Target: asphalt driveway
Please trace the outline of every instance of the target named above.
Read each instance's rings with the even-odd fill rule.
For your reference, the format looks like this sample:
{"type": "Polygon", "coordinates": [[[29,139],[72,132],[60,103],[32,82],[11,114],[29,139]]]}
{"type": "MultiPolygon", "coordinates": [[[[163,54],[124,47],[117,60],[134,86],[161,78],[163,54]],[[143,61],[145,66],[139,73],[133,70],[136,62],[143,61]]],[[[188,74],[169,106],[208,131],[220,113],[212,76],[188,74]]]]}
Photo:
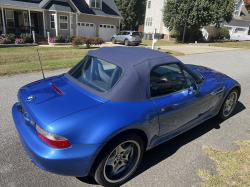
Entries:
{"type": "MultiPolygon", "coordinates": [[[[203,145],[212,146],[221,150],[238,149],[237,145],[232,142],[242,139],[250,139],[250,86],[249,82],[250,78],[250,50],[238,50],[231,51],[182,56],[178,58],[186,64],[194,64],[206,66],[222,72],[238,80],[242,87],[242,93],[240,99],[233,116],[225,122],[216,119],[212,119],[185,133],[147,152],[138,170],[130,181],[123,186],[157,186],[161,187],[186,186],[197,186],[201,180],[197,174],[197,169],[205,169],[216,175],[217,173],[215,163],[205,155],[202,149],[203,145]]],[[[33,73],[28,74],[0,77],[0,138],[1,142],[0,147],[0,186],[59,186],[92,186],[97,184],[89,177],[85,178],[79,178],[56,175],[42,170],[31,162],[20,142],[12,119],[11,112],[12,105],[17,101],[16,95],[19,88],[24,85],[31,82],[42,78],[42,73],[33,73]]],[[[57,70],[59,71],[48,72],[44,73],[46,77],[60,74],[68,70],[57,70]]]]}

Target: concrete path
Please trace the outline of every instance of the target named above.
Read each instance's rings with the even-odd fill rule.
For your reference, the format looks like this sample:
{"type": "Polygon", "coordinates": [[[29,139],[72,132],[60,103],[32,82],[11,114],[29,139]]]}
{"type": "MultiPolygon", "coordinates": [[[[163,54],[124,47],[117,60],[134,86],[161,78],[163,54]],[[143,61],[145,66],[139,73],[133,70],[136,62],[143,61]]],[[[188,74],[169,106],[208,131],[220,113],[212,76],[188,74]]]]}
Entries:
{"type": "MultiPolygon", "coordinates": [[[[144,157],[141,164],[132,179],[122,186],[127,187],[135,187],[139,186],[148,187],[190,187],[199,186],[201,180],[197,174],[198,169],[205,169],[215,175],[217,174],[215,162],[208,157],[201,148],[205,145],[224,150],[235,150],[239,147],[233,142],[237,140],[250,139],[250,86],[249,82],[250,78],[250,67],[249,58],[250,50],[238,50],[236,51],[231,51],[193,55],[189,55],[177,57],[186,64],[195,64],[209,67],[222,72],[235,79],[242,85],[242,93],[233,116],[229,119],[225,121],[221,121],[215,118],[209,120],[173,139],[145,153],[144,157]]],[[[20,141],[14,124],[12,118],[11,110],[12,106],[17,100],[17,92],[20,87],[24,85],[42,78],[41,72],[35,73],[0,77],[0,133],[1,137],[0,152],[0,187],[11,186],[15,187],[24,186],[62,187],[66,186],[83,187],[88,187],[97,186],[94,180],[89,177],[81,178],[62,176],[50,173],[43,170],[34,165],[25,151],[20,141]]],[[[69,70],[48,71],[44,72],[46,77],[57,75],[67,72],[69,70]]]]}
{"type": "Polygon", "coordinates": [[[186,45],[175,45],[173,46],[155,46],[158,48],[169,50],[175,51],[183,53],[187,55],[195,54],[208,53],[214,52],[229,51],[240,50],[240,48],[230,48],[222,47],[204,46],[186,45]]]}

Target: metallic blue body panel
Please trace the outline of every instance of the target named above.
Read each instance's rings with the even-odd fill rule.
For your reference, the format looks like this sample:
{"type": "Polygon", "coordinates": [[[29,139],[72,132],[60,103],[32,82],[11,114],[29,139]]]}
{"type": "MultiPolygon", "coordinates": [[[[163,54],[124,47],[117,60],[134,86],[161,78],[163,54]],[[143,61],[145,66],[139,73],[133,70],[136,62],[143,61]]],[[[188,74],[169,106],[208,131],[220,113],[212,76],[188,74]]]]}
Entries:
{"type": "Polygon", "coordinates": [[[106,143],[118,134],[128,130],[136,129],[145,133],[148,139],[147,150],[184,132],[193,127],[214,116],[218,113],[222,103],[229,91],[236,86],[240,86],[236,81],[223,74],[204,67],[188,65],[188,69],[199,74],[204,77],[204,81],[201,85],[201,91],[196,95],[191,95],[191,90],[189,89],[170,95],[142,101],[126,102],[110,101],[99,97],[87,91],[66,79],[63,75],[42,80],[27,85],[19,90],[18,97],[28,117],[24,117],[21,112],[18,112],[15,104],[12,110],[13,118],[17,128],[21,142],[33,161],[41,168],[58,174],[76,176],[86,176],[89,172],[92,165],[96,157],[106,143]],[[36,128],[30,123],[30,119],[36,123],[46,131],[55,134],[62,136],[68,139],[72,146],[65,149],[56,149],[49,146],[37,137],[36,128]],[[160,108],[173,105],[174,109],[170,111],[163,113],[160,108]],[[66,95],[59,95],[50,85],[52,83],[66,95]],[[33,95],[36,97],[31,101],[26,101],[27,97],[33,95]],[[222,92],[216,93],[217,90],[223,88],[222,92]]]}
{"type": "Polygon", "coordinates": [[[73,176],[84,176],[88,175],[90,167],[94,160],[97,154],[103,146],[104,144],[89,145],[85,145],[77,144],[65,149],[56,149],[51,147],[46,144],[37,136],[36,132],[34,133],[31,126],[28,126],[24,123],[22,113],[17,111],[16,107],[17,103],[12,107],[12,113],[15,124],[21,141],[26,151],[29,155],[32,160],[41,168],[47,171],[49,171],[57,174],[73,176]]]}

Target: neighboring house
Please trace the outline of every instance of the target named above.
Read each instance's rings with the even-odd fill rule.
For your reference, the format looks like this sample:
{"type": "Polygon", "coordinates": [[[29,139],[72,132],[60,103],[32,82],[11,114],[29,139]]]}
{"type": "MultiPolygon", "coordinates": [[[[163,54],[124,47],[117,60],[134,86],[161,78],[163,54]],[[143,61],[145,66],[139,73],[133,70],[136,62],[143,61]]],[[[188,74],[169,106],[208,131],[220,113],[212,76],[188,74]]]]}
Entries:
{"type": "Polygon", "coordinates": [[[164,4],[165,0],[147,0],[146,10],[144,28],[144,32],[147,33],[153,33],[156,28],[156,30],[157,33],[165,34],[164,39],[168,39],[169,37],[169,32],[168,28],[165,27],[163,21],[163,12],[164,4]]]}
{"type": "Polygon", "coordinates": [[[230,23],[224,22],[221,26],[229,29],[230,33],[231,34],[235,33],[236,30],[238,34],[239,33],[248,34],[249,29],[250,25],[250,15],[247,9],[246,8],[243,0],[235,0],[236,6],[236,10],[235,10],[233,19],[230,23]]]}
{"type": "MultiPolygon", "coordinates": [[[[163,19],[163,14],[164,2],[167,0],[147,0],[146,12],[145,17],[144,32],[147,33],[153,33],[154,29],[156,29],[156,32],[159,33],[163,34],[166,36],[163,38],[167,39],[169,34],[169,29],[164,26],[163,19]]],[[[248,34],[250,25],[250,16],[246,8],[243,0],[235,0],[236,8],[233,19],[230,23],[225,22],[220,25],[223,27],[229,28],[230,34],[236,33],[235,32],[248,34]]],[[[203,35],[205,36],[207,34],[205,29],[203,29],[203,35]]]]}
{"type": "Polygon", "coordinates": [[[50,31],[50,36],[54,36],[61,35],[65,37],[69,35],[101,36],[105,41],[110,41],[113,34],[116,34],[120,29],[120,21],[122,17],[114,1],[115,0],[0,0],[0,33],[12,33],[18,35],[22,33],[31,33],[33,29],[37,35],[44,36],[46,39],[46,33],[50,31]]]}
{"type": "MultiPolygon", "coordinates": [[[[243,0],[235,0],[236,9],[233,15],[233,19],[232,20],[230,23],[224,22],[221,24],[221,28],[222,27],[228,28],[229,32],[230,35],[235,33],[239,33],[248,35],[249,31],[250,23],[250,15],[248,11],[245,6],[245,4],[243,0]]],[[[203,35],[207,40],[209,35],[207,32],[205,26],[202,30],[203,35]]]]}

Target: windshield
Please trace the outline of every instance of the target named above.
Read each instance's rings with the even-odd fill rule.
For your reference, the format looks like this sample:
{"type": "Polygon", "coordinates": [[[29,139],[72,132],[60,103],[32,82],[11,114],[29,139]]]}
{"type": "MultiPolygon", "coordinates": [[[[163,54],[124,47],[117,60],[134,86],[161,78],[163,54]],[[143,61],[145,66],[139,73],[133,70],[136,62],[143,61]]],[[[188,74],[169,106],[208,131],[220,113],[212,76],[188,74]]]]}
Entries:
{"type": "Polygon", "coordinates": [[[87,56],[79,62],[76,66],[72,68],[69,72],[70,75],[84,84],[98,91],[103,92],[107,92],[117,83],[121,76],[123,71],[122,68],[119,67],[113,64],[98,58],[90,56],[87,56]]]}

